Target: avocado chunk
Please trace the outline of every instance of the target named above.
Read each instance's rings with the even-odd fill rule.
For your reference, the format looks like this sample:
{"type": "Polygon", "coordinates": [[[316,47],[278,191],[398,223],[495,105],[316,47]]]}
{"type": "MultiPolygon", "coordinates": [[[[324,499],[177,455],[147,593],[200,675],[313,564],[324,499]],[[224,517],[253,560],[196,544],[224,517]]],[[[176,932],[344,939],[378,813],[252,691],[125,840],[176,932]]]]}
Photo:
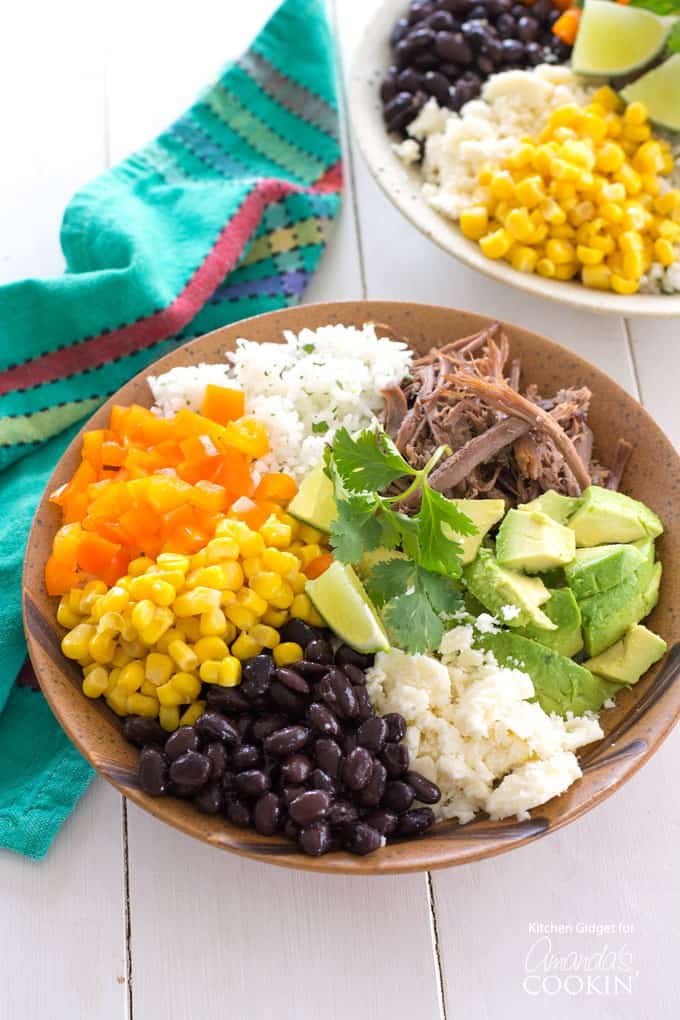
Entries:
{"type": "Polygon", "coordinates": [[[531,623],[549,630],[557,629],[555,624],[538,607],[549,600],[551,594],[540,579],[527,577],[517,572],[500,566],[497,562],[491,550],[483,547],[473,562],[463,568],[463,578],[470,592],[487,610],[512,627],[526,626],[531,623]],[[518,612],[509,619],[506,615],[508,606],[516,607],[518,612]]]}
{"type": "Polygon", "coordinates": [[[648,536],[654,538],[662,533],[664,527],[657,515],[642,503],[622,493],[609,490],[596,486],[591,486],[584,491],[581,505],[569,520],[568,527],[574,531],[577,547],[589,547],[610,543],[621,543],[632,542],[648,536]]]}
{"type": "Polygon", "coordinates": [[[553,519],[559,524],[564,524],[580,506],[582,501],[580,497],[571,497],[565,496],[553,490],[549,490],[533,500],[517,507],[521,511],[540,511],[553,519]]]}
{"type": "Polygon", "coordinates": [[[598,711],[604,702],[619,690],[619,685],[592,674],[589,670],[539,643],[521,635],[505,631],[495,634],[483,635],[476,639],[481,646],[492,651],[500,664],[524,670],[531,676],[537,700],[545,712],[565,716],[569,711],[577,717],[587,711],[598,711]]]}
{"type": "Polygon", "coordinates": [[[512,508],[505,517],[499,529],[496,542],[496,556],[500,565],[512,569],[535,573],[570,563],[574,559],[575,549],[575,537],[573,532],[540,511],[521,511],[512,508]]]}
{"type": "Polygon", "coordinates": [[[546,630],[533,624],[520,628],[517,632],[542,644],[563,656],[572,657],[583,649],[583,640],[581,626],[581,613],[573,593],[568,587],[551,591],[549,600],[542,605],[542,610],[556,626],[557,630],[546,630]]]}
{"type": "Polygon", "coordinates": [[[567,582],[577,599],[584,599],[604,592],[619,584],[638,569],[644,561],[644,556],[634,544],[610,544],[576,550],[574,561],[565,567],[565,575],[567,582]]]}
{"type": "Polygon", "coordinates": [[[644,556],[643,562],[636,572],[626,577],[623,581],[606,591],[579,601],[582,616],[585,647],[589,656],[594,657],[617,642],[631,625],[637,623],[650,613],[657,601],[662,569],[661,563],[654,563],[654,544],[650,538],[636,544],[644,556]]]}
{"type": "Polygon", "coordinates": [[[666,641],[642,625],[636,624],[629,628],[620,640],[604,652],[583,664],[593,673],[612,681],[628,685],[635,684],[649,668],[663,657],[667,648],[666,641]]]}
{"type": "Polygon", "coordinates": [[[461,535],[456,532],[447,524],[442,525],[446,535],[461,545],[462,549],[462,564],[466,565],[474,560],[484,538],[493,525],[503,518],[505,511],[505,502],[501,499],[462,499],[454,501],[458,508],[463,513],[476,525],[478,531],[473,535],[461,535]]]}

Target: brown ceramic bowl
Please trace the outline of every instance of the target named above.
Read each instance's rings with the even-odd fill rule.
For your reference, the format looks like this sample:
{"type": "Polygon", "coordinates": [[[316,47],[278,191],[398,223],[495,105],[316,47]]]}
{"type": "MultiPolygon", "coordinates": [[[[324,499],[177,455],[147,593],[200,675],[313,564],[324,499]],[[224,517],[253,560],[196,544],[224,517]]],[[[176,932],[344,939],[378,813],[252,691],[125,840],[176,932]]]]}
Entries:
{"type": "MultiPolygon", "coordinates": [[[[624,477],[624,491],[650,504],[667,526],[657,550],[665,568],[660,600],[650,624],[673,648],[666,659],[633,688],[618,695],[616,706],[600,716],[606,737],[580,755],[585,775],[563,795],[532,811],[528,821],[476,821],[464,826],[451,822],[439,823],[422,839],[393,844],[366,858],[339,853],[316,859],[302,856],[283,838],[268,838],[201,814],[189,804],[173,798],[154,799],[142,792],[136,781],[138,751],[123,740],[120,722],[103,703],[87,700],[80,691],[80,669],[62,656],[59,645],[63,632],[55,618],[57,599],[46,596],[42,573],[60,517],[56,509],[48,503],[47,494],[70,477],[80,458],[80,437],[74,440],[55,470],[38,509],[28,543],[23,586],[25,624],[31,658],[44,693],[65,731],[90,763],[122,793],[160,819],[219,848],[275,864],[315,871],[355,874],[406,872],[449,866],[497,854],[525,844],[577,818],[611,794],[639,768],[659,746],[680,715],[680,645],[673,646],[680,638],[680,460],[668,439],[640,405],[605,374],[566,349],[518,326],[506,325],[513,355],[521,355],[525,380],[551,393],[565,383],[590,386],[594,394],[590,422],[595,433],[597,455],[607,464],[620,437],[628,438],[634,449],[624,477]]],[[[222,359],[225,351],[233,349],[238,336],[258,341],[281,340],[283,329],[313,328],[329,322],[360,326],[369,320],[389,325],[422,352],[478,330],[492,322],[488,317],[441,307],[391,302],[348,302],[301,307],[270,313],[215,331],[164,357],[154,367],[155,374],[179,365],[222,359]]],[[[87,429],[105,426],[112,402],[151,404],[144,372],[127,384],[87,422],[87,429]]]]}

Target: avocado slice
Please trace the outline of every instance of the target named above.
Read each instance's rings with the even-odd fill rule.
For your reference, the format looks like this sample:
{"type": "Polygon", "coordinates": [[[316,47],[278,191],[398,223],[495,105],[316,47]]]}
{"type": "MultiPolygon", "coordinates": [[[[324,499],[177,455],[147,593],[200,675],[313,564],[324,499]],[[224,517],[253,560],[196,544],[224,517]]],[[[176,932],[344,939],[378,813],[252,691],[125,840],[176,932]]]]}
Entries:
{"type": "Polygon", "coordinates": [[[609,680],[629,685],[635,684],[649,668],[663,657],[667,648],[666,642],[643,625],[635,624],[627,630],[622,639],[601,654],[587,661],[583,666],[592,672],[609,680]]]}
{"type": "Polygon", "coordinates": [[[567,582],[577,599],[583,599],[605,592],[623,581],[640,567],[644,561],[644,557],[635,544],[610,544],[576,550],[574,561],[565,567],[565,575],[567,582]]]}
{"type": "Polygon", "coordinates": [[[593,658],[617,642],[631,625],[637,623],[650,613],[657,601],[662,569],[661,563],[654,563],[654,543],[650,538],[636,543],[643,555],[643,562],[636,572],[606,591],[579,601],[582,616],[586,651],[593,658]]]}
{"type": "Polygon", "coordinates": [[[485,536],[494,524],[501,520],[505,512],[505,502],[501,499],[461,499],[455,501],[457,507],[477,526],[477,532],[473,535],[461,535],[456,532],[447,524],[442,524],[442,529],[447,536],[461,545],[462,549],[462,564],[465,565],[473,561],[485,536]]]}
{"type": "Polygon", "coordinates": [[[575,552],[575,535],[570,529],[559,524],[543,512],[511,509],[505,517],[499,529],[496,541],[496,557],[500,565],[512,569],[535,573],[568,564],[573,560],[575,552]]]}
{"type": "Polygon", "coordinates": [[[589,547],[610,543],[621,543],[632,542],[648,536],[654,538],[662,533],[664,527],[657,515],[644,504],[621,493],[595,486],[591,486],[584,491],[581,505],[569,520],[568,527],[575,532],[577,547],[589,547]]]}
{"type": "Polygon", "coordinates": [[[557,630],[546,630],[533,624],[518,629],[517,632],[542,644],[563,656],[572,657],[582,650],[584,644],[581,628],[581,613],[573,593],[568,587],[551,591],[549,600],[542,605],[542,610],[556,626],[557,630]]]}
{"type": "Polygon", "coordinates": [[[589,710],[598,711],[606,700],[616,693],[620,685],[594,675],[589,670],[539,643],[519,634],[505,631],[481,636],[476,639],[479,645],[492,651],[498,662],[504,665],[524,670],[530,675],[533,682],[537,700],[545,712],[565,716],[568,711],[578,716],[589,710]]]}
{"type": "Polygon", "coordinates": [[[526,626],[531,623],[549,630],[557,629],[555,624],[538,608],[550,598],[550,593],[540,579],[527,577],[517,572],[500,566],[494,557],[492,550],[482,547],[474,561],[463,569],[463,578],[472,595],[489,611],[512,627],[526,626]],[[519,611],[516,616],[507,620],[504,611],[506,606],[515,606],[519,611]]]}
{"type": "Polygon", "coordinates": [[[571,497],[565,496],[553,490],[549,490],[533,500],[524,504],[520,504],[517,509],[521,511],[539,511],[550,517],[559,524],[564,524],[575,512],[580,506],[582,501],[580,497],[571,497]]]}

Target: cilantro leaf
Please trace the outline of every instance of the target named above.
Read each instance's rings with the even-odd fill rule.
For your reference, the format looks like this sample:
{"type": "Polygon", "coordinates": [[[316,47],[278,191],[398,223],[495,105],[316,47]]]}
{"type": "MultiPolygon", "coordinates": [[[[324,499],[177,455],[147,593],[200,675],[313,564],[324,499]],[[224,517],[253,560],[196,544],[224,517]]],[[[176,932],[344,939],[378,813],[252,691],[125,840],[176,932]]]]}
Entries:
{"type": "Polygon", "coordinates": [[[391,540],[393,544],[388,544],[387,540],[382,543],[389,548],[394,548],[400,543],[408,556],[412,559],[418,559],[418,524],[417,519],[395,510],[381,503],[381,519],[384,525],[386,539],[391,540]]]}
{"type": "Polygon", "coordinates": [[[317,423],[312,423],[312,432],[315,434],[325,434],[329,429],[328,423],[324,421],[321,421],[317,423]]]}
{"type": "Polygon", "coordinates": [[[352,492],[378,492],[397,479],[406,475],[412,476],[417,473],[401,456],[391,440],[384,432],[378,433],[367,429],[352,437],[346,428],[341,428],[335,435],[332,447],[332,456],[339,476],[346,489],[352,492]]]}
{"type": "Polygon", "coordinates": [[[353,496],[339,500],[337,504],[337,516],[331,525],[331,542],[335,556],[342,562],[351,564],[359,562],[364,553],[379,546],[382,532],[381,525],[375,515],[377,503],[368,497],[353,496]]]}
{"type": "Polygon", "coordinates": [[[415,566],[413,561],[406,559],[394,558],[379,561],[374,565],[366,582],[366,587],[370,597],[377,608],[381,608],[387,603],[399,596],[406,593],[409,587],[415,566]]]}
{"type": "Polygon", "coordinates": [[[646,9],[658,15],[678,14],[678,0],[632,0],[631,6],[646,9]]]}
{"type": "Polygon", "coordinates": [[[452,520],[464,534],[474,533],[476,529],[466,516],[462,514],[452,502],[427,486],[423,486],[420,512],[417,517],[419,556],[420,564],[428,570],[438,573],[459,576],[461,572],[461,562],[462,548],[457,542],[444,533],[442,523],[451,525],[452,520]]]}
{"type": "Polygon", "coordinates": [[[440,614],[452,614],[462,606],[463,602],[462,592],[456,586],[451,579],[440,574],[431,572],[421,567],[416,567],[415,588],[426,595],[434,611],[440,614]]]}
{"type": "Polygon", "coordinates": [[[444,633],[443,624],[430,605],[429,601],[416,591],[398,596],[389,603],[384,613],[384,620],[394,644],[412,653],[421,653],[438,648],[444,633]]]}

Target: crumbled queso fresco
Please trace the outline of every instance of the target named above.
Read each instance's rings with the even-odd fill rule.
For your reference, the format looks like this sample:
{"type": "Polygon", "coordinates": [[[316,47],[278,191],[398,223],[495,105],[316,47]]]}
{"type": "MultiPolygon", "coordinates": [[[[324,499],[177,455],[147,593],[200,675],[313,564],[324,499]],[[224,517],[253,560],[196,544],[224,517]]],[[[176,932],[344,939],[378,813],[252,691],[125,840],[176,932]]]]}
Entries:
{"type": "Polygon", "coordinates": [[[378,655],[367,677],[368,694],[379,713],[400,712],[408,723],[406,740],[415,768],[440,787],[443,796],[434,810],[438,817],[468,822],[481,810],[498,819],[514,815],[523,818],[529,810],[564,792],[582,774],[574,751],[604,736],[595,714],[564,718],[546,713],[532,698],[535,690],[530,676],[519,669],[499,666],[492,653],[473,648],[473,629],[470,624],[457,626],[445,634],[437,658],[429,655],[410,655],[395,649],[378,655]]]}

